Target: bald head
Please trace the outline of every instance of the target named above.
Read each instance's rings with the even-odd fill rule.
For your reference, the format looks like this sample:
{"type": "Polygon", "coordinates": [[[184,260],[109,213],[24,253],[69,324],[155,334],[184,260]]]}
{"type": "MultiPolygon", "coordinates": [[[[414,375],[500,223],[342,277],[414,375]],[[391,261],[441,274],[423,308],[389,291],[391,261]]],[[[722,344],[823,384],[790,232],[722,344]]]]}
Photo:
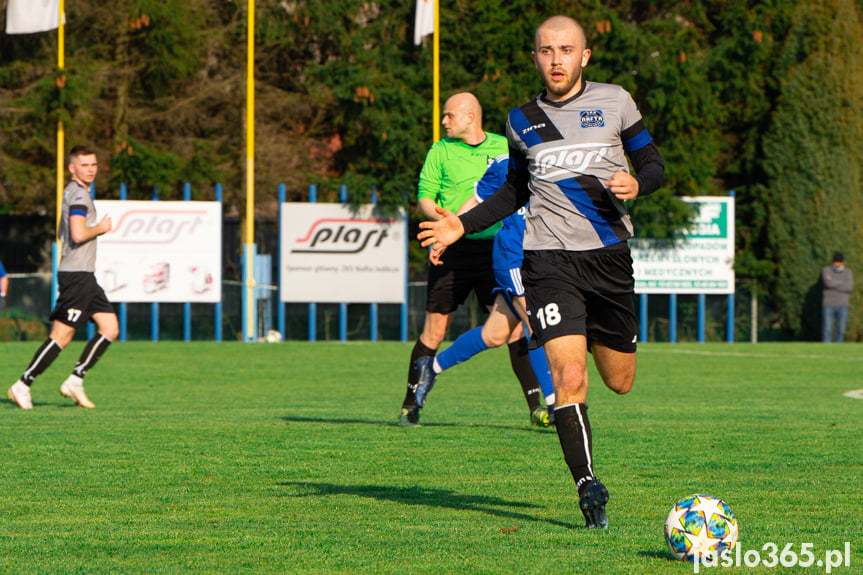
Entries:
{"type": "Polygon", "coordinates": [[[446,130],[447,137],[460,139],[469,144],[474,145],[483,141],[485,137],[482,127],[482,110],[479,101],[472,93],[462,92],[451,96],[444,105],[442,124],[446,130]]]}
{"type": "Polygon", "coordinates": [[[472,93],[466,92],[458,93],[450,97],[445,104],[445,108],[452,105],[453,109],[465,114],[473,114],[480,124],[482,123],[482,109],[479,101],[472,93]]]}
{"type": "Polygon", "coordinates": [[[537,27],[535,35],[535,49],[540,48],[540,41],[541,33],[546,30],[557,32],[563,32],[574,29],[578,39],[581,41],[581,46],[586,48],[586,36],[583,28],[577,20],[565,15],[556,15],[548,18],[537,27]]]}

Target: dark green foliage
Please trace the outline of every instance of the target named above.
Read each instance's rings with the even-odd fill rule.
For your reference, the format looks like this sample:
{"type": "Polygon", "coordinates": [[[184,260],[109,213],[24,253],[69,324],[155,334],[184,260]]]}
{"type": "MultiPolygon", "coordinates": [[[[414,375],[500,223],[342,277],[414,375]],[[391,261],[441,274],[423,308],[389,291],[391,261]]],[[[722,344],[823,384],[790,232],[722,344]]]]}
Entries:
{"type": "MultiPolygon", "coordinates": [[[[820,269],[830,263],[831,254],[838,250],[845,252],[851,266],[863,253],[863,238],[859,223],[863,217],[861,200],[863,160],[858,146],[863,136],[861,74],[860,25],[850,1],[826,0],[822,2],[798,7],[787,43],[780,59],[788,68],[770,131],[764,139],[764,168],[771,184],[765,189],[768,249],[776,265],[776,274],[767,281],[783,325],[790,331],[814,340],[820,336],[820,269]]],[[[860,313],[855,310],[850,322],[849,337],[857,340],[860,327],[860,313]]]]}
{"type": "MultiPolygon", "coordinates": [[[[853,270],[863,254],[858,208],[860,202],[861,2],[857,0],[726,0],[608,1],[446,0],[441,5],[441,99],[465,90],[474,92],[483,104],[486,130],[502,133],[508,110],[534,97],[542,89],[531,59],[534,28],[548,15],[564,12],[582,21],[593,56],[584,74],[588,80],[621,84],[633,95],[666,162],[666,184],[661,192],[630,204],[638,235],[670,238],[690,217],[678,196],[737,192],[737,273],[752,284],[789,335],[796,336],[818,322],[805,308],[819,268],[841,240],[853,270]]],[[[224,184],[226,211],[245,212],[246,3],[197,0],[79,0],[67,3],[66,71],[56,72],[56,33],[0,37],[0,211],[25,213],[54,210],[56,121],[63,118],[69,146],[83,141],[98,149],[112,189],[125,180],[133,197],[146,197],[154,184],[166,198],[178,197],[184,180],[203,188],[217,180],[224,184]]],[[[266,214],[272,213],[279,184],[285,184],[288,201],[306,201],[310,184],[317,184],[319,201],[337,201],[341,186],[347,185],[349,203],[363,203],[375,191],[383,211],[415,207],[416,179],[432,137],[432,41],[413,45],[414,2],[402,0],[256,1],[256,115],[255,168],[256,206],[266,214]]],[[[851,337],[863,338],[863,317],[851,319],[851,337]]],[[[423,251],[412,244],[412,268],[422,269],[423,251]]]]}

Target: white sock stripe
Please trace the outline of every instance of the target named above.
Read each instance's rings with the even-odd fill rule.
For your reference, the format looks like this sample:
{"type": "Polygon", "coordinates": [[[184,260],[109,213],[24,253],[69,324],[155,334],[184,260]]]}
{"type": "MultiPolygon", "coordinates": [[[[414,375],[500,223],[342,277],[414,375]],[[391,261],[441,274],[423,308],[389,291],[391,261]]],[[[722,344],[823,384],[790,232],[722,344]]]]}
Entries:
{"type": "Polygon", "coordinates": [[[576,408],[576,410],[578,410],[577,406],[580,405],[577,403],[574,403],[570,404],[562,405],[558,406],[556,405],[554,409],[555,409],[555,411],[571,406],[576,408]]]}
{"type": "Polygon", "coordinates": [[[584,421],[582,411],[579,407],[579,404],[575,404],[575,411],[577,412],[581,429],[584,449],[587,459],[587,466],[590,472],[591,476],[595,476],[592,464],[592,455],[590,451],[590,445],[585,424],[584,421]]]}
{"type": "Polygon", "coordinates": [[[32,364],[23,374],[25,378],[30,379],[30,375],[32,368],[37,367],[53,345],[55,345],[60,348],[60,351],[64,350],[57,341],[49,338],[50,342],[35,359],[32,364]]]}
{"type": "Polygon", "coordinates": [[[108,343],[112,343],[103,335],[99,334],[99,340],[91,347],[89,355],[84,359],[86,360],[80,364],[89,366],[94,354],[99,350],[101,345],[103,341],[107,341],[108,343]]]}

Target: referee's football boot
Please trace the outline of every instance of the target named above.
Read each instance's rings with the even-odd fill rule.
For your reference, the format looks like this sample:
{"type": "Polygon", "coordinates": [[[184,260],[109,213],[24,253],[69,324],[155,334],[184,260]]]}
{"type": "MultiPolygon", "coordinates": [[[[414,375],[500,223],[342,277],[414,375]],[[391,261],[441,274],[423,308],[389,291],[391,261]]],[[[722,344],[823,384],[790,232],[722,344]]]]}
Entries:
{"type": "Polygon", "coordinates": [[[403,427],[419,426],[420,411],[420,407],[405,408],[404,406],[401,410],[399,420],[399,425],[403,427]]]}
{"type": "Polygon", "coordinates": [[[592,529],[607,529],[608,523],[605,507],[609,499],[609,494],[606,487],[599,480],[592,480],[580,491],[579,502],[579,506],[586,520],[586,527],[592,529]]]}
{"type": "Polygon", "coordinates": [[[28,410],[33,408],[33,406],[29,387],[23,381],[19,380],[7,391],[7,397],[18,405],[22,409],[28,410]]]}
{"type": "Polygon", "coordinates": [[[60,393],[65,397],[73,398],[79,406],[87,408],[94,408],[95,406],[85,394],[82,382],[82,378],[72,373],[64,382],[61,386],[60,393]]]}
{"type": "Polygon", "coordinates": [[[426,397],[433,387],[435,383],[437,374],[433,370],[434,357],[421,357],[415,361],[414,368],[418,373],[416,387],[414,391],[417,404],[418,407],[423,407],[426,397]]]}

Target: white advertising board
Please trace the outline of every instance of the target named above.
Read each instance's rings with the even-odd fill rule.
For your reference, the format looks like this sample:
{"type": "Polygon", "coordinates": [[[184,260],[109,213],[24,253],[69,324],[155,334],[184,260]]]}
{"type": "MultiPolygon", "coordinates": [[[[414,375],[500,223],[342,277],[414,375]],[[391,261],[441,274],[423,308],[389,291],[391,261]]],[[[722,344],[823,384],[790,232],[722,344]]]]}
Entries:
{"type": "Polygon", "coordinates": [[[221,301],[222,204],[218,202],[168,201],[130,201],[96,200],[95,205],[99,219],[108,214],[112,221],[112,230],[99,238],[96,267],[96,277],[112,302],[176,302],[213,303],[221,301]]]}
{"type": "Polygon", "coordinates": [[[656,294],[733,294],[735,289],[734,256],[735,220],[734,197],[705,197],[681,199],[697,205],[698,213],[692,227],[678,240],[661,240],[638,238],[629,240],[634,265],[635,293],[656,294]]]}
{"type": "Polygon", "coordinates": [[[394,218],[380,217],[374,214],[374,205],[363,205],[357,211],[343,204],[309,203],[282,203],[281,208],[281,272],[280,301],[287,302],[355,303],[404,303],[406,287],[406,224],[403,210],[394,218]]]}

